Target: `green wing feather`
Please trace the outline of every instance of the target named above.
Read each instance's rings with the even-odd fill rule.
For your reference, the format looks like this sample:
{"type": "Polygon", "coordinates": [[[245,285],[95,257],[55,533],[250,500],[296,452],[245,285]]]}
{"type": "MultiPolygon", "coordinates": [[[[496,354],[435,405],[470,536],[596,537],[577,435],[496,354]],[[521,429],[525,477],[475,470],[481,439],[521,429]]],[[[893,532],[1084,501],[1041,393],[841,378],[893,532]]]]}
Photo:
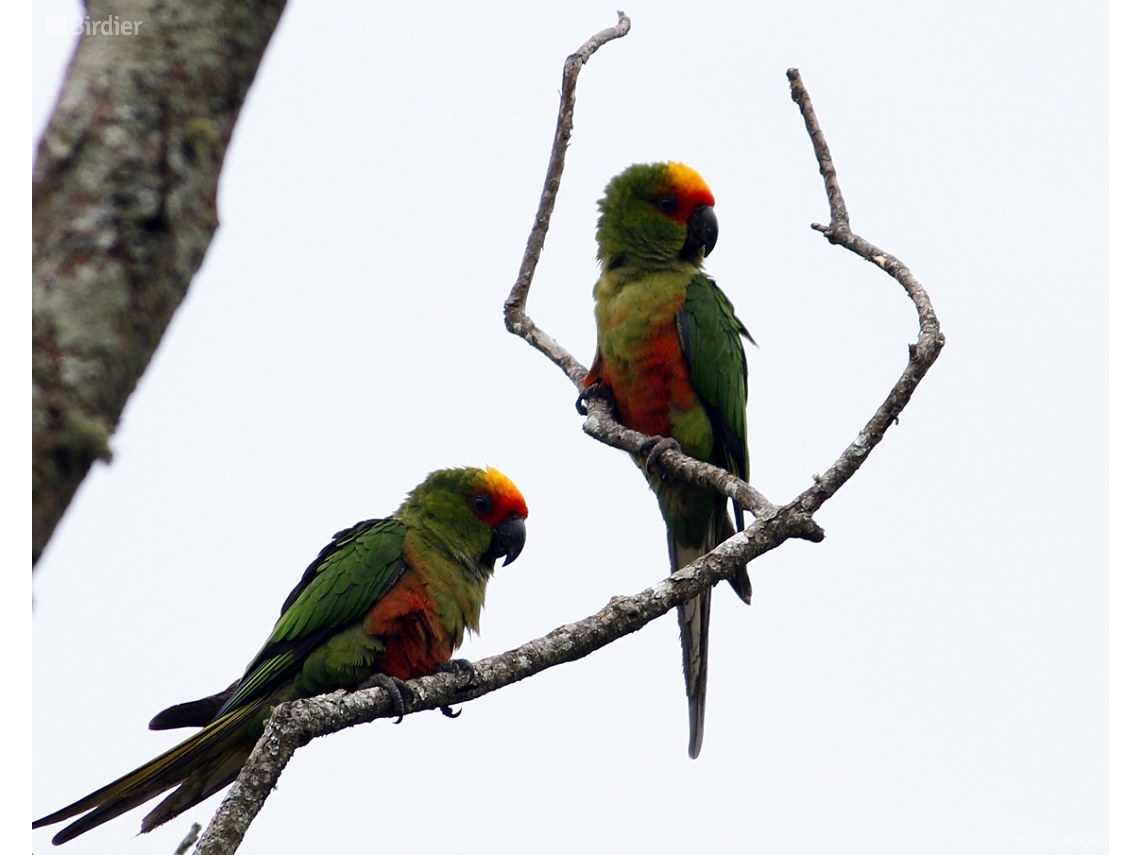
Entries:
{"type": "Polygon", "coordinates": [[[307,569],[300,582],[286,600],[280,617],[265,645],[248,667],[234,692],[216,715],[220,717],[251,699],[266,696],[291,674],[309,653],[346,625],[361,618],[394,584],[406,567],[402,557],[406,526],[396,519],[363,521],[337,534],[307,569]]]}
{"type": "MultiPolygon", "coordinates": [[[[713,463],[746,480],[749,476],[746,412],[747,394],[747,366],[741,337],[752,338],[735,314],[732,304],[712,279],[699,272],[690,282],[682,308],[677,317],[678,331],[694,390],[704,406],[713,431],[713,463]]],[[[677,608],[681,631],[683,663],[689,706],[690,732],[689,757],[699,756],[704,728],[711,590],[677,608]]],[[[729,534],[720,527],[723,510],[716,513],[704,544],[696,553],[706,552],[729,534]]],[[[751,585],[745,566],[740,566],[731,582],[737,594],[747,603],[751,597],[751,585]]],[[[671,531],[671,562],[674,569],[692,558],[692,554],[682,554],[671,531]]],[[[734,501],[736,530],[744,529],[743,507],[734,501]]]]}
{"type": "MultiPolygon", "coordinates": [[[[741,337],[753,339],[735,314],[732,304],[713,280],[704,274],[696,274],[688,288],[686,298],[678,318],[679,333],[694,389],[706,408],[713,426],[717,460],[712,461],[745,480],[749,477],[746,412],[747,394],[747,366],[741,337]]],[[[738,526],[742,516],[738,511],[738,526]]]]}

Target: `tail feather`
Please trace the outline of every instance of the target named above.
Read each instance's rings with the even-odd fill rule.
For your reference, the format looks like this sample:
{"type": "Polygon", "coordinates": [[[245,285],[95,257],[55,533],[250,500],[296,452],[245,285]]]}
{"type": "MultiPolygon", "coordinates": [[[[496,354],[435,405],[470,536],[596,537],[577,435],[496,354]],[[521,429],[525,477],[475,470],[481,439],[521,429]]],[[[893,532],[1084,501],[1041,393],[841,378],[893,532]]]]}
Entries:
{"type": "MultiPolygon", "coordinates": [[[[682,649],[682,664],[689,710],[689,755],[693,760],[698,757],[702,746],[705,714],[709,655],[709,631],[712,591],[708,590],[677,607],[682,649]]],[[[693,548],[680,546],[670,532],[669,543],[671,571],[675,571],[697,559],[711,548],[693,548]]]]}
{"type": "MultiPolygon", "coordinates": [[[[682,645],[682,663],[689,709],[689,740],[688,751],[690,758],[697,759],[702,748],[707,692],[709,655],[709,634],[712,593],[711,589],[678,607],[677,611],[682,645]]],[[[727,513],[722,513],[718,526],[716,516],[710,522],[701,548],[685,547],[677,543],[673,533],[669,532],[668,537],[671,572],[678,570],[710,551],[734,533],[733,523],[727,513]]],[[[751,603],[752,588],[746,565],[741,565],[729,582],[739,597],[747,604],[751,603]]]]}
{"type": "MultiPolygon", "coordinates": [[[[154,792],[138,792],[130,796],[123,796],[99,806],[78,820],[67,826],[52,838],[52,844],[57,845],[67,842],[92,829],[119,816],[124,813],[144,803],[154,796],[154,792]]],[[[41,820],[42,824],[52,824],[41,820]]],[[[33,824],[33,829],[39,826],[33,824]]]]}
{"type": "MultiPolygon", "coordinates": [[[[746,604],[751,605],[752,587],[746,563],[737,567],[734,577],[728,580],[730,585],[741,600],[746,604]]],[[[732,521],[726,513],[722,523],[722,533],[717,544],[727,539],[737,532],[744,530],[743,511],[740,505],[734,500],[736,524],[735,529],[732,521]]]]}
{"type": "Polygon", "coordinates": [[[240,681],[235,681],[230,686],[218,693],[193,701],[177,704],[161,711],[153,717],[148,726],[152,730],[174,729],[185,727],[204,727],[214,720],[232,695],[240,681]]]}
{"type": "Polygon", "coordinates": [[[223,757],[217,767],[198,771],[190,775],[175,791],[171,793],[143,818],[141,831],[148,832],[173,818],[231,784],[238,776],[249,754],[248,751],[231,751],[223,757]]]}
{"type": "Polygon", "coordinates": [[[741,565],[737,568],[735,576],[728,580],[730,585],[737,595],[745,604],[750,605],[752,597],[752,586],[746,565],[741,565]]]}
{"type": "MultiPolygon", "coordinates": [[[[264,709],[263,704],[253,703],[228,714],[146,764],[70,805],[33,822],[33,829],[51,825],[82,813],[87,814],[54,835],[53,844],[60,845],[184,782],[184,787],[198,777],[204,780],[218,780],[217,772],[222,771],[224,776],[234,767],[238,772],[256,742],[248,733],[251,724],[264,709]]],[[[177,810],[165,813],[143,829],[149,830],[202,800],[236,777],[236,770],[230,780],[220,783],[207,792],[192,785],[188,795],[197,789],[197,797],[179,799],[177,810]]],[[[171,802],[182,788],[162,803],[171,802]]],[[[159,813],[157,808],[146,820],[159,813]]]]}
{"type": "Polygon", "coordinates": [[[707,591],[678,607],[678,616],[681,630],[682,648],[689,716],[689,735],[688,754],[693,760],[698,757],[702,746],[707,692],[709,625],[712,591],[707,591]]]}

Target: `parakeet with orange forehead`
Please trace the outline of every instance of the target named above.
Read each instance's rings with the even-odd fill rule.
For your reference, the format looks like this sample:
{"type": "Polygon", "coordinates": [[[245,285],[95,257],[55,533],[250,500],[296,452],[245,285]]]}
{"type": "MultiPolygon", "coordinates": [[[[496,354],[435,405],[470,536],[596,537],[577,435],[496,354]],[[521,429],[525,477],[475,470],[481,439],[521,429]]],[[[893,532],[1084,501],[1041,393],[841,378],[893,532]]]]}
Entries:
{"type": "Polygon", "coordinates": [[[515,485],[497,469],[456,468],[431,472],[390,518],[364,521],[335,535],[306,571],[283,605],[281,615],[264,646],[237,682],[216,695],[171,707],[151,720],[152,730],[196,726],[203,729],[159,757],[84,798],[33,823],[33,829],[85,814],[55,836],[52,842],[61,844],[177,786],[141,823],[145,833],[233,783],[252,750],[274,705],[339,689],[353,689],[386,677],[404,680],[433,673],[452,656],[467,631],[477,631],[487,583],[500,556],[510,564],[524,548],[527,505],[515,485]]]}
{"type": "MultiPolygon", "coordinates": [[[[598,342],[595,360],[582,385],[584,396],[601,387],[611,391],[621,423],[658,440],[655,452],[676,443],[688,456],[719,466],[747,481],[749,473],[746,420],[747,370],[742,337],[752,340],[724,293],[702,269],[705,257],[714,247],[718,232],[713,195],[698,173],[681,163],[635,164],[611,180],[601,200],[597,236],[601,275],[594,289],[598,342]]],[[[678,481],[663,480],[652,464],[653,452],[642,466],[665,519],[671,568],[675,572],[735,533],[724,498],[714,491],[678,481]]],[[[690,726],[689,755],[696,759],[702,746],[707,682],[711,590],[678,608],[690,726]]],[[[752,588],[744,565],[729,583],[747,604],[752,588]]],[[[735,528],[743,529],[743,511],[735,506],[735,528]]]]}

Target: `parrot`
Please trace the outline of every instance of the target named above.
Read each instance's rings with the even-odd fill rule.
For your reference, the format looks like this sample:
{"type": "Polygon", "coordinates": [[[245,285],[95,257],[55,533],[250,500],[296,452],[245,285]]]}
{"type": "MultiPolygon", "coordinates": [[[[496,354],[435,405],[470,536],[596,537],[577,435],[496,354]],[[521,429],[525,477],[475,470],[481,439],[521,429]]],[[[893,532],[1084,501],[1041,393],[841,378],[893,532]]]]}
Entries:
{"type": "MultiPolygon", "coordinates": [[[[749,476],[746,416],[748,370],[742,340],[754,341],[718,284],[703,271],[704,260],[716,243],[718,228],[712,193],[698,172],[680,162],[633,164],[610,181],[600,201],[596,233],[601,274],[594,288],[597,346],[594,361],[580,385],[579,412],[585,398],[607,391],[613,399],[618,422],[650,437],[644,462],[634,456],[655,494],[666,526],[671,572],[689,564],[735,533],[725,498],[714,490],[664,478],[655,468],[655,459],[667,448],[678,448],[690,457],[716,465],[747,481],[749,476]]],[[[678,607],[684,675],[689,715],[689,756],[696,760],[702,747],[707,687],[711,589],[678,607]]],[[[743,564],[729,582],[746,605],[751,599],[751,582],[743,564]]],[[[743,509],[735,502],[735,530],[744,530],[743,509]]]]}
{"type": "Polygon", "coordinates": [[[398,694],[397,682],[431,674],[445,666],[467,631],[478,632],[486,587],[498,558],[505,557],[504,566],[517,558],[525,545],[527,505],[511,479],[492,467],[443,469],[430,473],[389,518],[366,520],[337,533],[316,557],[286,599],[272,633],[239,680],[215,695],[171,707],[157,714],[149,725],[156,730],[194,726],[202,729],[148,763],[83,798],[33,823],[33,829],[85,814],[53,837],[53,844],[62,844],[178,786],[142,820],[142,832],[150,831],[234,782],[252,751],[275,704],[338,690],[378,684],[398,694]]]}

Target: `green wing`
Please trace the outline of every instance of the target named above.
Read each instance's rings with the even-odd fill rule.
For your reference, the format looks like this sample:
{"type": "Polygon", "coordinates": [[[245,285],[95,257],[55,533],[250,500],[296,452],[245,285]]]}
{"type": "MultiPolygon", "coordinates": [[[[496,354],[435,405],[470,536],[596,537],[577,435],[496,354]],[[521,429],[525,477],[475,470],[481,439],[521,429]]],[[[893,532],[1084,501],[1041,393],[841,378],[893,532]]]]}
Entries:
{"type": "MultiPolygon", "coordinates": [[[[732,304],[713,280],[703,274],[697,274],[689,285],[685,302],[678,316],[678,329],[694,388],[705,407],[713,426],[716,458],[713,462],[745,480],[749,477],[746,412],[747,392],[747,366],[741,337],[755,342],[735,314],[732,304]]],[[[742,514],[738,506],[736,515],[738,527],[742,527],[742,514]]]]}
{"type": "Polygon", "coordinates": [[[383,520],[369,520],[338,533],[306,570],[300,582],[285,601],[280,617],[264,647],[250,664],[234,692],[216,715],[215,720],[252,699],[267,696],[300,666],[307,655],[341,629],[360,618],[390,589],[406,568],[402,557],[406,527],[399,521],[390,518],[383,520]]]}

